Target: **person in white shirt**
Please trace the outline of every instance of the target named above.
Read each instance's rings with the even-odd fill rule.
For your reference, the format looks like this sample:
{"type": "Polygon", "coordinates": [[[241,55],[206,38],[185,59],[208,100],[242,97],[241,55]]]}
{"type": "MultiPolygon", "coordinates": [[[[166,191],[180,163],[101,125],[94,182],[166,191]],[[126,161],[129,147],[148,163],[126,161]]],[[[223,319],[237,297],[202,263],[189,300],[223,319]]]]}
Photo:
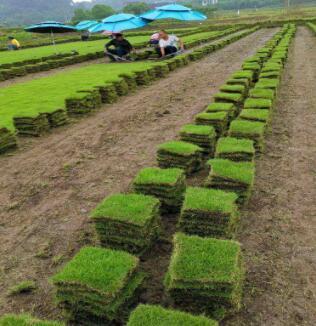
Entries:
{"type": "Polygon", "coordinates": [[[179,49],[184,50],[184,45],[181,39],[180,39],[175,35],[168,35],[168,34],[165,30],[161,30],[159,33],[159,47],[161,56],[163,57],[179,51],[179,49]]]}

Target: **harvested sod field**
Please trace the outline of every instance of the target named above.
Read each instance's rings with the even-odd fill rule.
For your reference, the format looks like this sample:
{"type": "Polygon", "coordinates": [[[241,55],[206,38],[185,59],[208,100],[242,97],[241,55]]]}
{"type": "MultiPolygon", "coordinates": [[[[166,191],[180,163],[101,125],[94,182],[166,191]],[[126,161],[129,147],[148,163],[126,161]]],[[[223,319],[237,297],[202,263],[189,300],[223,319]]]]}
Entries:
{"type": "Polygon", "coordinates": [[[166,309],[160,306],[148,305],[143,305],[141,304],[133,311],[127,324],[127,326],[171,326],[169,325],[178,326],[217,326],[218,322],[210,319],[203,316],[197,316],[186,313],[178,310],[166,309]]]}

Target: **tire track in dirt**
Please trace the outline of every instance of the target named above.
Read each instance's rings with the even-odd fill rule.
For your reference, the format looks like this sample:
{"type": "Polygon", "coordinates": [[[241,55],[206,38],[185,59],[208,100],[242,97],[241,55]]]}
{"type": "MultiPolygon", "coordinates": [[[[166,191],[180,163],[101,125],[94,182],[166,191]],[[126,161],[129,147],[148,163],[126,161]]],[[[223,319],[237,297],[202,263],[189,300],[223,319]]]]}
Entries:
{"type": "Polygon", "coordinates": [[[240,68],[242,61],[257,50],[275,33],[275,29],[258,31],[212,54],[206,58],[172,73],[165,79],[159,80],[149,87],[140,89],[136,93],[120,99],[115,105],[103,106],[101,110],[73,125],[61,128],[42,138],[25,140],[18,152],[13,155],[0,158],[0,297],[0,313],[12,311],[29,310],[41,317],[58,318],[60,313],[52,304],[51,288],[46,279],[56,270],[56,266],[67,260],[83,244],[91,241],[87,216],[90,210],[104,197],[115,192],[127,190],[130,182],[140,168],[155,164],[156,145],[164,141],[174,138],[183,124],[193,121],[193,116],[202,110],[210,101],[212,96],[232,72],[240,68]],[[24,279],[34,279],[39,288],[34,294],[9,298],[5,296],[9,287],[24,279]]]}
{"type": "Polygon", "coordinates": [[[316,131],[316,38],[304,27],[299,27],[291,48],[278,97],[273,119],[271,132],[267,138],[266,152],[257,161],[256,167],[257,171],[254,193],[242,216],[243,221],[239,238],[245,252],[248,275],[245,297],[245,310],[224,325],[256,325],[282,326],[307,325],[311,326],[316,324],[316,169],[316,149],[315,145],[316,131]]]}

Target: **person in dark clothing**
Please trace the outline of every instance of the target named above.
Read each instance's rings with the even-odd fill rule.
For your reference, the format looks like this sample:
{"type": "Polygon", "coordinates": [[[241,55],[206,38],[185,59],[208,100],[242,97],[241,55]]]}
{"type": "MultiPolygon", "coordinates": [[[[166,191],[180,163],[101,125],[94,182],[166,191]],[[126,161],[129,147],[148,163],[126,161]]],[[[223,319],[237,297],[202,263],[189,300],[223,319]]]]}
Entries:
{"type": "Polygon", "coordinates": [[[111,54],[121,57],[126,56],[133,50],[133,48],[129,41],[124,38],[122,34],[116,34],[114,39],[113,39],[105,45],[106,51],[111,54]]]}

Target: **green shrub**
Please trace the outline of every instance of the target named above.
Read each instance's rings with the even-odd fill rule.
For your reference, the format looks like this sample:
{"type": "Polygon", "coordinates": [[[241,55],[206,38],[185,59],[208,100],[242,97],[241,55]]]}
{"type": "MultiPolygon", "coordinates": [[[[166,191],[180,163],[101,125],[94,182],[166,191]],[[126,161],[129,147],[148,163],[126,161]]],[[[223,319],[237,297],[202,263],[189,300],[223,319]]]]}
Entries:
{"type": "Polygon", "coordinates": [[[186,187],[185,180],[185,175],[183,170],[175,168],[167,169],[162,169],[155,167],[149,167],[141,170],[134,179],[133,184],[133,188],[137,193],[141,193],[146,195],[150,195],[154,196],[160,200],[161,204],[161,209],[163,213],[176,212],[180,210],[182,204],[185,188],[186,187]]]}
{"type": "Polygon", "coordinates": [[[264,147],[264,138],[265,128],[266,124],[261,122],[256,122],[241,120],[236,120],[231,123],[228,133],[228,135],[233,137],[240,138],[247,138],[253,140],[257,151],[262,152],[264,147]]]}
{"type": "Polygon", "coordinates": [[[190,174],[200,169],[202,162],[202,154],[203,150],[199,146],[189,143],[181,141],[169,141],[158,146],[157,155],[157,160],[160,168],[171,168],[173,167],[182,169],[187,173],[185,174],[190,174]]]}
{"type": "Polygon", "coordinates": [[[126,326],[218,326],[218,322],[205,317],[206,316],[197,316],[184,312],[171,309],[166,309],[160,306],[146,305],[140,304],[131,314],[130,318],[126,326]]]}
{"type": "Polygon", "coordinates": [[[188,236],[178,232],[174,237],[174,248],[165,281],[166,290],[177,306],[182,307],[195,313],[202,313],[208,315],[216,315],[220,318],[233,311],[238,311],[241,307],[241,299],[244,276],[240,246],[237,242],[210,238],[203,238],[196,236],[188,236]]]}
{"type": "Polygon", "coordinates": [[[249,198],[252,187],[254,180],[255,169],[253,162],[236,162],[225,159],[220,159],[216,158],[208,161],[208,165],[210,166],[210,172],[206,180],[205,185],[210,188],[221,189],[226,191],[235,192],[238,196],[238,203],[243,203],[249,198]]]}
{"type": "Polygon", "coordinates": [[[129,309],[129,304],[133,299],[144,279],[144,275],[137,271],[139,263],[139,259],[125,252],[93,247],[83,247],[72,260],[65,265],[63,269],[51,278],[56,290],[56,302],[65,310],[72,321],[76,323],[94,322],[100,325],[120,320],[124,316],[129,309]]]}
{"type": "Polygon", "coordinates": [[[254,142],[248,139],[242,139],[230,137],[223,137],[218,140],[216,148],[215,157],[218,158],[227,159],[235,161],[253,161],[255,153],[254,142]]]}
{"type": "Polygon", "coordinates": [[[236,201],[238,196],[234,193],[231,193],[215,189],[210,189],[194,187],[188,187],[186,193],[178,225],[178,228],[182,231],[188,234],[194,234],[202,236],[219,237],[230,238],[234,237],[237,228],[238,220],[238,215],[236,201]]]}
{"type": "Polygon", "coordinates": [[[186,125],[181,128],[180,133],[181,140],[183,141],[192,143],[202,148],[205,153],[213,155],[212,154],[214,153],[216,138],[216,132],[214,127],[213,126],[203,125],[195,125],[189,124],[191,125],[186,125]]]}
{"type": "Polygon", "coordinates": [[[7,314],[1,317],[0,318],[0,325],[3,326],[65,326],[65,324],[60,322],[50,321],[46,321],[38,319],[27,314],[22,314],[18,315],[14,314],[7,314]]]}

